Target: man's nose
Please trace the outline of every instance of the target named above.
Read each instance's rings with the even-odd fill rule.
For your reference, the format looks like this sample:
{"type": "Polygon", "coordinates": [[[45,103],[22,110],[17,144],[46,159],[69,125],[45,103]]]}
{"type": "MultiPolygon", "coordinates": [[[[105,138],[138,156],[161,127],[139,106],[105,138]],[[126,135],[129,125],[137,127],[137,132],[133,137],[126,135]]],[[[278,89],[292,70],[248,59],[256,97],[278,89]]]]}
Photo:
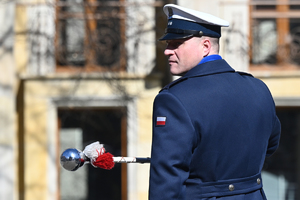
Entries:
{"type": "Polygon", "coordinates": [[[172,54],[173,52],[174,51],[170,48],[168,48],[168,45],[164,51],[164,55],[168,56],[172,54]]]}

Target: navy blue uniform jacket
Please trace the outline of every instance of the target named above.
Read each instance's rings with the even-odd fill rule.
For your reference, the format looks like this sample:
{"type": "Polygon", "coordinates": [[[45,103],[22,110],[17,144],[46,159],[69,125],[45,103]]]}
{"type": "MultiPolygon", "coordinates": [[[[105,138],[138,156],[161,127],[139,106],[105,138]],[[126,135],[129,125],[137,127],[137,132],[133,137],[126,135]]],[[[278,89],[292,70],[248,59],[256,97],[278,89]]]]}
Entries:
{"type": "Polygon", "coordinates": [[[204,199],[235,200],[256,200],[265,199],[262,187],[261,172],[265,158],[273,153],[279,145],[280,131],[280,123],[276,115],[274,101],[266,85],[261,81],[248,74],[235,72],[224,60],[221,59],[200,64],[189,71],[182,77],[163,88],[154,100],[153,115],[153,136],[151,158],[149,196],[149,200],[193,200],[204,199]]]}

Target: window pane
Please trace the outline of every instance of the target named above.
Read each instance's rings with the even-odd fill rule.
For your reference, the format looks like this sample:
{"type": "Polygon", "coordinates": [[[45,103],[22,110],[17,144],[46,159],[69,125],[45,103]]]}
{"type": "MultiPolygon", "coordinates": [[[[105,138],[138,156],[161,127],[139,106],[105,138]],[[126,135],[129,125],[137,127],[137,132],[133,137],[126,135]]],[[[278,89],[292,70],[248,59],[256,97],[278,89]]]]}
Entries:
{"type": "Polygon", "coordinates": [[[257,64],[267,63],[270,64],[276,64],[277,39],[276,27],[276,23],[275,19],[267,19],[259,20],[259,19],[254,21],[253,34],[252,58],[252,63],[257,64]]]}
{"type": "Polygon", "coordinates": [[[290,9],[291,10],[300,10],[300,4],[299,0],[289,0],[290,6],[289,5],[290,9]]]}
{"type": "Polygon", "coordinates": [[[57,64],[61,66],[100,67],[98,68],[120,69],[120,64],[121,56],[124,57],[124,41],[121,40],[121,35],[126,32],[120,28],[122,24],[125,28],[125,20],[120,19],[125,15],[123,14],[118,1],[98,0],[88,2],[82,0],[78,0],[75,2],[72,0],[61,1],[58,17],[58,38],[57,36],[58,46],[56,50],[57,54],[57,64]]]}
{"type": "Polygon", "coordinates": [[[85,62],[84,53],[84,38],[85,32],[84,34],[85,21],[82,19],[73,16],[79,13],[83,13],[84,9],[82,5],[82,0],[61,0],[62,5],[59,10],[58,17],[59,18],[58,25],[58,34],[57,41],[58,39],[57,57],[58,65],[62,65],[83,66],[85,62]]]}
{"type": "Polygon", "coordinates": [[[290,32],[291,38],[290,49],[291,61],[295,64],[300,65],[300,19],[290,19],[290,32]]]}
{"type": "MultiPolygon", "coordinates": [[[[120,62],[120,46],[121,42],[120,35],[120,20],[119,16],[120,12],[120,8],[111,6],[105,7],[98,7],[96,12],[101,14],[103,19],[101,20],[97,20],[97,28],[94,33],[96,39],[96,43],[95,50],[96,51],[95,58],[97,64],[103,66],[110,67],[116,65],[120,62]]],[[[103,2],[103,0],[100,1],[103,2]]]]}
{"type": "Polygon", "coordinates": [[[274,5],[276,5],[276,1],[278,0],[250,0],[253,4],[265,6],[274,5]]]}
{"type": "Polygon", "coordinates": [[[300,10],[300,5],[290,5],[290,10],[300,10]]]}
{"type": "Polygon", "coordinates": [[[59,53],[57,54],[58,64],[60,65],[64,65],[83,66],[85,62],[84,53],[84,32],[85,22],[84,20],[76,19],[71,19],[73,18],[69,19],[61,20],[59,24],[59,33],[60,33],[58,38],[59,46],[57,50],[59,53]]]}
{"type": "Polygon", "coordinates": [[[274,2],[275,5],[277,0],[253,0],[251,1],[257,4],[269,4],[274,2]]]}
{"type": "MultiPolygon", "coordinates": [[[[84,167],[83,167],[79,170],[75,172],[77,173],[72,173],[66,170],[61,170],[60,177],[60,194],[61,200],[86,200],[87,198],[87,190],[88,192],[87,185],[88,181],[87,177],[88,173],[88,168],[84,167]]],[[[82,129],[78,128],[69,128],[65,129],[63,127],[60,131],[60,148],[62,151],[69,148],[76,148],[82,150],[83,150],[83,140],[82,129]]]]}
{"type": "Polygon", "coordinates": [[[276,10],[276,5],[256,5],[255,8],[257,10],[276,10]]]}
{"type": "Polygon", "coordinates": [[[68,12],[74,12],[72,13],[80,12],[84,12],[84,7],[82,5],[84,4],[81,4],[85,1],[83,0],[61,0],[59,1],[63,2],[67,4],[67,6],[63,7],[63,11],[68,12]]]}

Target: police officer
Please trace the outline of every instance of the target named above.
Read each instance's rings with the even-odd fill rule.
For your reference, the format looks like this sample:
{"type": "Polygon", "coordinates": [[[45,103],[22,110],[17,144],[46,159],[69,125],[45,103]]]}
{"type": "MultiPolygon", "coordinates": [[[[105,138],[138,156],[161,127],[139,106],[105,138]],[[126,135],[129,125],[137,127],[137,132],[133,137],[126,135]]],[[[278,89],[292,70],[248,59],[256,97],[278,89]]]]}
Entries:
{"type": "Polygon", "coordinates": [[[261,81],[249,74],[236,72],[218,53],[219,49],[219,39],[221,35],[221,27],[229,26],[228,22],[211,15],[171,4],[167,4],[163,9],[168,18],[168,24],[165,35],[160,39],[168,43],[164,53],[168,58],[171,73],[182,77],[163,88],[155,99],[153,109],[153,139],[151,157],[149,196],[149,200],[170,200],[174,199],[181,200],[211,199],[230,200],[257,200],[266,199],[262,187],[261,172],[265,157],[272,155],[279,145],[280,131],[280,123],[276,115],[274,101],[266,85],[261,81]]]}

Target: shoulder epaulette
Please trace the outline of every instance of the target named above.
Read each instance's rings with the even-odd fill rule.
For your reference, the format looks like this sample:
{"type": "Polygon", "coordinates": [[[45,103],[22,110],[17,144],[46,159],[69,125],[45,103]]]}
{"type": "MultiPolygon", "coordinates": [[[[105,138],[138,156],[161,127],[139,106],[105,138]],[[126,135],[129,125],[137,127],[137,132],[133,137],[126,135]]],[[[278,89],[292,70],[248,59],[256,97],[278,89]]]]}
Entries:
{"type": "Polygon", "coordinates": [[[249,73],[239,71],[235,71],[238,73],[242,75],[245,75],[253,77],[253,75],[249,73]]]}
{"type": "Polygon", "coordinates": [[[162,90],[167,90],[171,87],[177,84],[178,83],[179,83],[187,79],[187,77],[182,77],[180,78],[175,80],[163,87],[159,92],[164,91],[162,90]]]}

